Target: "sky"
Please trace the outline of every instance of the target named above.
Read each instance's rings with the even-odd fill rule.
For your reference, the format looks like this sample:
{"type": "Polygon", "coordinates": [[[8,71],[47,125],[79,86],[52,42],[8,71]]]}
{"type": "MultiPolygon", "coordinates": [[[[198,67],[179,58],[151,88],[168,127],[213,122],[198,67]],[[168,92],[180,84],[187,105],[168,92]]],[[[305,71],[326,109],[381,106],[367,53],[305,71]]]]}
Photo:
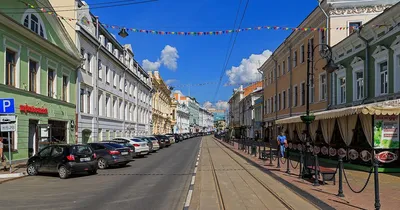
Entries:
{"type": "MultiPolygon", "coordinates": [[[[231,97],[233,89],[242,83],[250,82],[261,79],[256,71],[290,33],[290,31],[278,30],[241,31],[237,36],[235,44],[226,67],[225,63],[227,55],[235,37],[228,34],[220,35],[190,36],[162,35],[128,32],[129,36],[125,38],[117,37],[122,44],[131,44],[134,52],[136,61],[148,70],[159,70],[161,77],[171,86],[185,94],[196,98],[199,103],[208,107],[226,108],[226,102],[231,97]],[[218,92],[216,93],[221,73],[223,73],[222,81],[218,92]],[[196,85],[204,83],[211,83],[203,86],[196,85]]],[[[105,24],[116,25],[131,28],[166,31],[216,31],[233,29],[238,8],[241,3],[236,25],[236,29],[241,21],[247,0],[159,0],[154,2],[130,5],[119,7],[90,9],[92,13],[98,16],[101,22],[105,24]]],[[[263,26],[296,27],[318,4],[317,0],[288,0],[284,1],[266,0],[249,0],[241,28],[263,26]]],[[[103,2],[107,2],[111,0],[87,0],[89,5],[103,2]]],[[[109,29],[111,33],[117,35],[119,31],[114,29],[109,29]]]]}

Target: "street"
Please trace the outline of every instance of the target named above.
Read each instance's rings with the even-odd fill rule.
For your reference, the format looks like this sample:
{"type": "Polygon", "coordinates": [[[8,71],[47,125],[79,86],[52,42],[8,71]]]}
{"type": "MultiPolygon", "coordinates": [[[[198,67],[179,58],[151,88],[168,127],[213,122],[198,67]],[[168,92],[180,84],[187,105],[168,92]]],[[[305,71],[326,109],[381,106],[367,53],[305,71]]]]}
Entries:
{"type": "Polygon", "coordinates": [[[62,180],[56,175],[34,176],[36,177],[29,176],[14,182],[5,183],[0,185],[1,196],[0,197],[1,209],[40,209],[44,210],[49,209],[94,209],[98,210],[115,209],[182,209],[184,204],[198,151],[200,141],[202,137],[197,137],[176,143],[169,147],[149,155],[144,158],[137,158],[126,167],[122,168],[112,168],[104,170],[99,170],[97,175],[90,176],[84,175],[71,177],[70,179],[62,180]]]}

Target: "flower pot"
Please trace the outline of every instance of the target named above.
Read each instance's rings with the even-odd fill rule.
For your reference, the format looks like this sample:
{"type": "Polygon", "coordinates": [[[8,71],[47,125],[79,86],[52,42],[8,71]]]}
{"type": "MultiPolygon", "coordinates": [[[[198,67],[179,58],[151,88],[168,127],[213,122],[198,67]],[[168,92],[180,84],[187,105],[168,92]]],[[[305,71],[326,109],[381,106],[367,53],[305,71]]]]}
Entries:
{"type": "Polygon", "coordinates": [[[315,116],[313,115],[302,115],[304,116],[300,116],[301,120],[305,123],[310,123],[314,121],[315,120],[315,116]]]}

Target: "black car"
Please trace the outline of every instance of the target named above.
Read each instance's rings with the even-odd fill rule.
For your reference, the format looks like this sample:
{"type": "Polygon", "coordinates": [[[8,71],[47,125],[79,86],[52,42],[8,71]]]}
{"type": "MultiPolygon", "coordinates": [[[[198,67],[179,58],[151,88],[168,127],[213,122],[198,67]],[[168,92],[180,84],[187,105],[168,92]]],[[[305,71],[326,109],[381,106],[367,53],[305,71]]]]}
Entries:
{"type": "Polygon", "coordinates": [[[163,135],[156,135],[155,137],[158,139],[160,139],[164,141],[165,143],[165,147],[167,147],[171,146],[171,143],[169,138],[167,137],[169,136],[163,135]]]}
{"type": "Polygon", "coordinates": [[[107,143],[99,142],[97,143],[91,143],[87,144],[90,145],[94,150],[97,155],[98,167],[100,169],[105,169],[110,166],[123,166],[127,165],[131,160],[132,162],[132,156],[130,153],[130,149],[126,147],[120,145],[116,143],[107,143]]]}
{"type": "Polygon", "coordinates": [[[47,146],[40,150],[38,154],[30,158],[27,163],[27,173],[32,176],[41,173],[58,173],[60,178],[64,179],[68,178],[71,174],[83,172],[87,172],[90,174],[97,174],[97,155],[91,147],[87,145],[82,145],[76,144],[74,145],[53,145],[47,146]]]}
{"type": "Polygon", "coordinates": [[[135,158],[136,156],[135,148],[131,143],[130,144],[128,140],[117,139],[113,139],[113,140],[106,141],[102,141],[102,142],[107,143],[115,143],[128,148],[130,149],[130,151],[132,158],[135,158]]]}
{"type": "Polygon", "coordinates": [[[155,135],[153,136],[157,139],[160,146],[160,149],[167,147],[166,146],[165,138],[162,138],[162,135],[155,135]]]}

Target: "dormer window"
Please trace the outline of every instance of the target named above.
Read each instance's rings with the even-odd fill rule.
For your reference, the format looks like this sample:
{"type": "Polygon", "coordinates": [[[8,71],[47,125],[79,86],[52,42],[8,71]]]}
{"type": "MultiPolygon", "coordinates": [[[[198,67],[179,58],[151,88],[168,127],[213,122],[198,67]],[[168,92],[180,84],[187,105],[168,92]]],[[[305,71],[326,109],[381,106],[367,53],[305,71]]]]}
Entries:
{"type": "Polygon", "coordinates": [[[25,13],[27,14],[23,16],[23,25],[40,36],[44,38],[46,38],[45,29],[43,22],[38,14],[33,10],[27,10],[25,13]]]}

